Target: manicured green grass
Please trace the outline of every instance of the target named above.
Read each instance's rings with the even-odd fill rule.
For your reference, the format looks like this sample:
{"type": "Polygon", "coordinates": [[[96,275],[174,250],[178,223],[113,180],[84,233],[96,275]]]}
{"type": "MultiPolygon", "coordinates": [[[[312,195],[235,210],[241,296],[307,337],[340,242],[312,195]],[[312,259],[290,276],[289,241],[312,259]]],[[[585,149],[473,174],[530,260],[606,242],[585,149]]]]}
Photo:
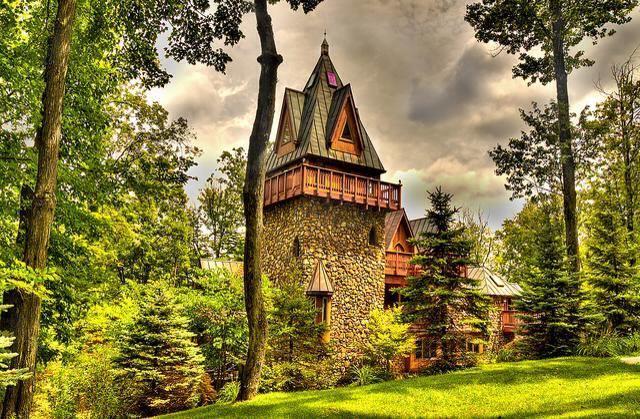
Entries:
{"type": "Polygon", "coordinates": [[[616,359],[564,358],[549,360],[494,364],[438,376],[426,376],[360,387],[350,387],[321,391],[311,391],[295,393],[274,393],[261,395],[249,402],[227,405],[215,405],[167,416],[173,418],[260,417],[268,418],[281,417],[356,417],[360,418],[399,417],[494,417],[511,418],[556,416],[563,415],[573,417],[621,417],[640,416],[640,366],[625,364],[616,359]]]}

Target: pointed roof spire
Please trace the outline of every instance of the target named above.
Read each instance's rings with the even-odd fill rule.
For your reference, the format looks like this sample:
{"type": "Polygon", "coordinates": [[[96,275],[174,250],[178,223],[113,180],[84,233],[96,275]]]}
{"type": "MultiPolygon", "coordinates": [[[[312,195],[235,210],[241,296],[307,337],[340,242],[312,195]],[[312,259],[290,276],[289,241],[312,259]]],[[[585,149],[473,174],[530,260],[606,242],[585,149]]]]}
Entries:
{"type": "Polygon", "coordinates": [[[321,45],[321,55],[329,55],[329,45],[326,38],[326,31],[325,29],[324,35],[324,39],[321,45]]]}
{"type": "Polygon", "coordinates": [[[306,292],[309,295],[332,295],[334,292],[333,284],[331,282],[326,271],[324,264],[322,260],[318,260],[312,277],[310,282],[307,287],[306,292]]]}

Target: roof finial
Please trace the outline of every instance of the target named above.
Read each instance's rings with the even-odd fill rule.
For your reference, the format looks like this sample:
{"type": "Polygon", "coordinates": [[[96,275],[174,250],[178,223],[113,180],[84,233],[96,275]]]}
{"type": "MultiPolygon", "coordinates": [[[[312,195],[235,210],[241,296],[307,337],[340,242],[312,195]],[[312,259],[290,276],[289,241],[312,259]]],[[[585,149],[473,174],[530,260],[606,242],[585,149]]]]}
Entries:
{"type": "Polygon", "coordinates": [[[326,30],[325,28],[324,35],[324,39],[321,46],[321,55],[329,55],[329,45],[326,39],[326,30]]]}

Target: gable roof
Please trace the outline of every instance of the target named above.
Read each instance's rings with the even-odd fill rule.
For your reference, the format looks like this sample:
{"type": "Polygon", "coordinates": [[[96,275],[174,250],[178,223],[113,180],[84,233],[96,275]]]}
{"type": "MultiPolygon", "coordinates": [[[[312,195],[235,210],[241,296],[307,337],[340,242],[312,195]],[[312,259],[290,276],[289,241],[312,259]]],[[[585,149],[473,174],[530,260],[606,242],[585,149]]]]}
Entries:
{"type": "Polygon", "coordinates": [[[330,280],[326,271],[324,264],[322,260],[318,260],[315,267],[313,275],[309,284],[305,292],[310,295],[329,295],[333,294],[334,290],[333,285],[330,280]]]}
{"type": "Polygon", "coordinates": [[[433,227],[426,216],[422,218],[416,219],[410,221],[410,225],[413,231],[414,237],[418,238],[422,233],[427,232],[433,232],[435,231],[433,227]]]}
{"type": "Polygon", "coordinates": [[[276,147],[268,154],[266,166],[267,174],[306,157],[313,157],[335,161],[372,170],[381,174],[386,172],[363,125],[354,102],[352,90],[349,84],[345,86],[339,76],[328,54],[328,44],[325,49],[323,44],[322,53],[302,92],[287,88],[284,99],[291,115],[293,122],[293,128],[298,144],[294,151],[278,156],[276,147]],[[357,155],[332,149],[328,141],[343,105],[346,100],[350,100],[354,110],[358,134],[361,141],[362,151],[357,155]],[[334,87],[329,84],[327,73],[335,74],[336,83],[334,87]]]}
{"type": "Polygon", "coordinates": [[[468,277],[479,281],[478,285],[486,295],[493,296],[504,296],[517,297],[521,295],[522,289],[520,285],[516,283],[509,282],[487,268],[482,266],[469,266],[468,271],[468,277]]]}
{"type": "Polygon", "coordinates": [[[397,230],[401,223],[403,219],[405,220],[409,229],[411,236],[413,236],[413,229],[409,221],[404,208],[396,211],[387,213],[385,217],[385,248],[389,247],[397,230]]]}

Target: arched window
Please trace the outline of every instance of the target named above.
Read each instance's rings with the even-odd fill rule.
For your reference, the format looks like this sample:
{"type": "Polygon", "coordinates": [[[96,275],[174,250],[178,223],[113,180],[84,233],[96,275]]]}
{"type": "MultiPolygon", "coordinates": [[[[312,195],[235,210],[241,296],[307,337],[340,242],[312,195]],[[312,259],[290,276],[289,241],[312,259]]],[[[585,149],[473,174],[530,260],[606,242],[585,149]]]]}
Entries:
{"type": "Polygon", "coordinates": [[[372,227],[369,233],[369,245],[370,245],[374,246],[378,244],[378,240],[377,233],[375,227],[372,227]]]}
{"type": "Polygon", "coordinates": [[[395,246],[395,251],[400,252],[405,252],[405,250],[402,244],[401,243],[397,243],[395,246]]]}
{"type": "Polygon", "coordinates": [[[300,242],[298,237],[295,237],[294,241],[293,242],[292,253],[294,257],[299,258],[301,255],[301,247],[300,242]]]}

